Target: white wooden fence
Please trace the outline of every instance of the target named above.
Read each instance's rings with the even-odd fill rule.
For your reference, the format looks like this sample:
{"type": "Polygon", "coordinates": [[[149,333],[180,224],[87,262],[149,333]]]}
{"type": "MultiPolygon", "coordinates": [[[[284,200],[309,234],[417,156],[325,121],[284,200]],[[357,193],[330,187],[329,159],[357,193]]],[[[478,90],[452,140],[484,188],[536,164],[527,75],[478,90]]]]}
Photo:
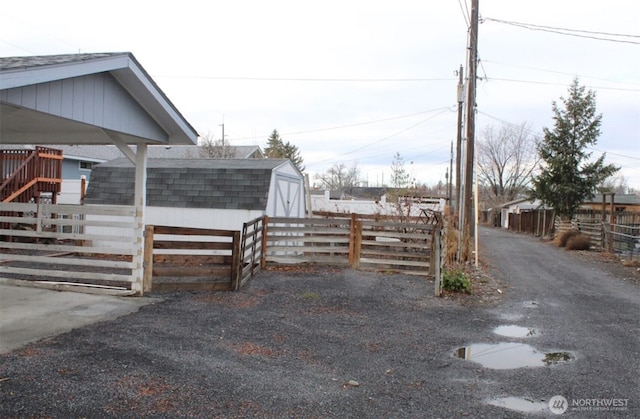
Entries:
{"type": "Polygon", "coordinates": [[[142,264],[143,240],[142,224],[133,206],[96,206],[7,203],[0,203],[0,280],[10,283],[28,282],[32,285],[58,289],[81,289],[86,292],[98,292],[125,295],[140,295],[142,291],[143,268],[142,264]]]}

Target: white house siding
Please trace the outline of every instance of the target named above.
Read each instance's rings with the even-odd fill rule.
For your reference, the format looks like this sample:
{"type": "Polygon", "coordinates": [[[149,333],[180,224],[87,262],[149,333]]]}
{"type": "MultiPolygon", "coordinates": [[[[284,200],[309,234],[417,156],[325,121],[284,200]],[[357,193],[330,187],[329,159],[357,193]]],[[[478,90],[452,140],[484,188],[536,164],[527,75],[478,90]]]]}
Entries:
{"type": "Polygon", "coordinates": [[[57,198],[57,204],[70,204],[77,205],[81,204],[81,180],[64,179],[61,184],[61,191],[57,198]]]}
{"type": "Polygon", "coordinates": [[[145,224],[150,225],[157,225],[198,228],[241,231],[244,223],[259,217],[263,215],[263,211],[254,210],[226,209],[179,208],[151,207],[147,207],[145,224]]]}
{"type": "MultiPolygon", "coordinates": [[[[145,216],[145,225],[156,225],[182,227],[242,231],[243,223],[259,217],[263,215],[263,211],[249,210],[242,210],[183,208],[146,207],[145,216]]],[[[130,231],[118,230],[111,228],[102,228],[93,226],[87,233],[93,235],[114,234],[130,235],[130,231]]],[[[112,218],[105,216],[92,216],[94,220],[110,221],[112,218]]],[[[111,246],[113,242],[94,243],[95,246],[111,246]]]]}
{"type": "Polygon", "coordinates": [[[395,215],[399,215],[401,208],[404,215],[417,216],[421,216],[421,210],[426,209],[432,210],[438,212],[444,211],[445,205],[445,200],[440,198],[437,202],[429,203],[413,203],[408,206],[403,204],[399,207],[398,203],[387,203],[384,195],[380,201],[366,200],[340,200],[330,199],[330,194],[328,190],[322,195],[311,195],[311,202],[312,210],[316,212],[326,212],[368,214],[395,215]]]}

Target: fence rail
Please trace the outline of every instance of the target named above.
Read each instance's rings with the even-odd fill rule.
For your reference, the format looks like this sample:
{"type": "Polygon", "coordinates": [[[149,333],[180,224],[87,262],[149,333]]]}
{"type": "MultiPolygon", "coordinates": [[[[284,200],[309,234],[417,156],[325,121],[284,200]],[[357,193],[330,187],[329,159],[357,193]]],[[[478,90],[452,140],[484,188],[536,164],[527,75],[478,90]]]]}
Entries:
{"type": "Polygon", "coordinates": [[[399,271],[407,274],[422,275],[434,275],[435,262],[433,244],[433,233],[440,227],[429,224],[414,222],[385,221],[368,219],[360,220],[355,214],[348,218],[295,218],[267,217],[263,262],[263,267],[270,263],[290,264],[299,263],[324,263],[336,265],[346,265],[355,268],[399,271]]]}
{"type": "Polygon", "coordinates": [[[235,282],[237,277],[238,257],[238,251],[240,244],[240,233],[236,231],[147,225],[145,229],[144,272],[144,291],[231,290],[236,288],[235,282]]]}
{"type": "Polygon", "coordinates": [[[111,290],[115,293],[134,294],[140,291],[136,286],[136,275],[141,261],[136,260],[136,228],[138,224],[134,207],[124,206],[98,206],[86,207],[75,205],[63,205],[27,203],[2,203],[0,207],[0,257],[0,277],[11,282],[26,281],[60,289],[82,287],[88,290],[98,288],[111,290]],[[107,215],[112,221],[106,224],[99,219],[107,215]],[[93,229],[97,226],[101,228],[99,232],[93,229]]]}
{"type": "Polygon", "coordinates": [[[604,241],[611,251],[622,255],[631,259],[640,259],[640,225],[633,226],[617,224],[610,224],[604,223],[604,241]]]}
{"type": "Polygon", "coordinates": [[[246,284],[248,280],[258,273],[262,266],[264,223],[266,218],[260,217],[243,224],[243,230],[241,236],[241,241],[238,272],[239,276],[236,282],[234,289],[239,290],[246,284]]]}
{"type": "Polygon", "coordinates": [[[170,290],[239,290],[258,272],[268,264],[321,263],[350,266],[354,268],[395,271],[409,274],[436,276],[441,263],[440,244],[436,243],[440,226],[417,221],[403,222],[392,220],[358,219],[356,215],[345,218],[305,218],[263,217],[244,223],[242,231],[217,230],[147,225],[143,231],[134,206],[72,205],[5,203],[0,205],[0,223],[7,228],[0,228],[0,278],[6,281],[28,281],[32,284],[45,283],[59,289],[70,287],[86,291],[97,288],[121,295],[140,295],[144,292],[170,290]],[[144,236],[144,249],[140,245],[144,236]]]}

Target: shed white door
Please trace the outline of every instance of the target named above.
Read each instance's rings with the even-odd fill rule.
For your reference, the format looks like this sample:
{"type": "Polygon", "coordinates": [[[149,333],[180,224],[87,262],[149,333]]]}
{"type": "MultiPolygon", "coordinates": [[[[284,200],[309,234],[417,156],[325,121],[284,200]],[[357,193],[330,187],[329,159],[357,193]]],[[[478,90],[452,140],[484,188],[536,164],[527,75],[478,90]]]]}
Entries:
{"type": "Polygon", "coordinates": [[[305,211],[304,205],[303,182],[301,178],[281,173],[275,172],[275,196],[273,212],[272,216],[281,217],[304,217],[305,211]]]}

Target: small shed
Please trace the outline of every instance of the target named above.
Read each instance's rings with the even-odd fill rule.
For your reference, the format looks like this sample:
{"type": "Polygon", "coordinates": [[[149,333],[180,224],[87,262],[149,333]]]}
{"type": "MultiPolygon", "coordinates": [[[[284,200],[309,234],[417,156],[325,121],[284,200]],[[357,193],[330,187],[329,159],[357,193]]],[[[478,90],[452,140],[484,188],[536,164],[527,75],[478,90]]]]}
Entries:
{"type": "Polygon", "coordinates": [[[501,206],[501,227],[509,229],[509,214],[518,214],[539,209],[544,209],[546,208],[540,200],[524,198],[521,198],[505,203],[501,206]]]}
{"type": "MultiPolygon", "coordinates": [[[[305,217],[304,177],[291,161],[286,159],[173,159],[149,159],[147,166],[147,194],[146,223],[152,225],[235,230],[242,230],[243,223],[264,215],[284,217],[305,217]]],[[[128,159],[121,158],[94,166],[85,198],[85,204],[133,205],[134,167],[128,159]]]]}

